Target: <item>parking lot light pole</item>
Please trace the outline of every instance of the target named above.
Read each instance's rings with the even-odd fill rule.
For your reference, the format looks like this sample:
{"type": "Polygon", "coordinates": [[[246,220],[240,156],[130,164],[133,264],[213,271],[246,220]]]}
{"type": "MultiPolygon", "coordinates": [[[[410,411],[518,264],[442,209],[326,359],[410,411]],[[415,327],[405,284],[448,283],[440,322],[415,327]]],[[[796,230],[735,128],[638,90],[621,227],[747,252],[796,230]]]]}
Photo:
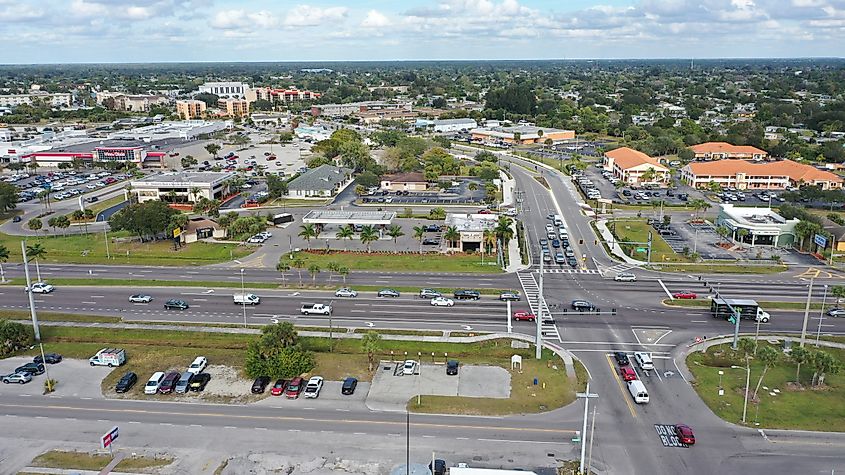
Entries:
{"type": "Polygon", "coordinates": [[[817,333],[816,344],[817,348],[819,345],[820,335],[823,321],[825,317],[824,316],[824,310],[826,302],[826,298],[828,287],[828,285],[824,285],[823,301],[822,304],[819,316],[819,321],[817,333]]]}
{"type": "Polygon", "coordinates": [[[746,377],[745,398],[743,406],[742,423],[746,423],[747,406],[748,400],[750,381],[750,367],[748,363],[748,359],[746,357],[746,367],[744,368],[740,366],[732,365],[731,368],[734,369],[742,369],[746,370],[747,375],[746,377]]]}
{"type": "Polygon", "coordinates": [[[52,392],[52,386],[50,378],[40,333],[36,310],[33,293],[31,289],[32,285],[28,264],[26,249],[26,241],[22,239],[21,243],[23,263],[25,272],[26,286],[33,328],[34,338],[38,342],[43,365],[45,370],[45,376],[47,383],[47,388],[48,392],[52,392]]]}
{"type": "Polygon", "coordinates": [[[809,315],[810,306],[811,302],[814,280],[815,279],[811,278],[808,290],[803,322],[800,343],[800,348],[805,346],[806,333],[809,315]]]}
{"type": "Polygon", "coordinates": [[[589,390],[589,382],[588,380],[584,393],[576,393],[576,398],[583,398],[585,401],[583,423],[580,440],[581,446],[579,473],[584,474],[585,456],[585,452],[586,446],[585,441],[588,416],[588,407],[590,398],[599,398],[598,394],[591,394],[589,390]]]}
{"type": "Polygon", "coordinates": [[[241,297],[242,302],[243,318],[244,328],[248,327],[247,326],[246,307],[245,294],[244,277],[244,273],[245,269],[241,268],[240,270],[241,284],[241,288],[242,292],[241,297]]]}

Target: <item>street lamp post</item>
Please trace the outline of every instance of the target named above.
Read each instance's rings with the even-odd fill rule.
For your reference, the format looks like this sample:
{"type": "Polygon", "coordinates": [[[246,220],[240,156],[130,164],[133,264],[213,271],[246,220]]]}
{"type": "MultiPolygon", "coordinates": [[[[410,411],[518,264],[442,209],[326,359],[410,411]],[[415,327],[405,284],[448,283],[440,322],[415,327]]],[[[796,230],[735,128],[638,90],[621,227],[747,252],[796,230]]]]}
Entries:
{"type": "Polygon", "coordinates": [[[243,318],[244,328],[248,327],[247,326],[246,305],[244,279],[244,273],[245,269],[241,268],[240,270],[241,284],[241,288],[242,292],[241,297],[242,304],[243,318]]]}
{"type": "Polygon", "coordinates": [[[587,425],[589,398],[599,398],[598,394],[592,394],[589,390],[589,382],[588,380],[584,393],[576,393],[576,397],[580,398],[584,398],[585,402],[583,421],[583,424],[580,441],[581,445],[579,473],[584,473],[585,457],[585,451],[586,447],[585,442],[587,425]]]}
{"type": "Polygon", "coordinates": [[[814,281],[812,277],[808,289],[808,291],[802,328],[800,343],[800,348],[805,346],[806,333],[809,315],[810,305],[812,296],[812,292],[814,281]]]}
{"type": "Polygon", "coordinates": [[[742,424],[746,423],[747,406],[748,400],[750,381],[750,367],[748,364],[748,360],[746,357],[746,367],[744,368],[740,366],[732,365],[731,368],[734,369],[745,369],[747,374],[746,378],[745,393],[744,403],[743,405],[742,424]]]}
{"type": "Polygon", "coordinates": [[[826,298],[828,287],[828,285],[824,285],[823,301],[822,304],[819,316],[819,321],[817,333],[816,344],[817,348],[819,345],[820,336],[823,320],[825,319],[824,314],[824,310],[826,302],[826,298]]]}

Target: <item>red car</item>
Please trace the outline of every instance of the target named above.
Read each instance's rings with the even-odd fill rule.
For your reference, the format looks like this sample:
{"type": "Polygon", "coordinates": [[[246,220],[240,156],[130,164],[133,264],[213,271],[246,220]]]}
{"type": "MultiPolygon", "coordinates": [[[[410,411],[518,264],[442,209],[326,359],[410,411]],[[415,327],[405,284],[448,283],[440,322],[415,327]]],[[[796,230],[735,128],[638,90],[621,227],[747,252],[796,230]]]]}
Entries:
{"type": "Polygon", "coordinates": [[[536,317],[532,313],[523,311],[518,311],[513,313],[513,319],[516,321],[527,321],[531,322],[535,321],[536,317]]]}
{"type": "Polygon", "coordinates": [[[493,214],[491,210],[487,209],[480,209],[477,214],[493,214]]]}
{"type": "Polygon", "coordinates": [[[304,384],[303,379],[299,377],[295,377],[288,383],[287,387],[284,392],[285,396],[290,399],[294,399],[298,398],[303,389],[304,384]]]}
{"type": "Polygon", "coordinates": [[[288,381],[283,379],[278,379],[272,387],[270,392],[272,396],[281,396],[285,391],[288,385],[288,381]]]}
{"type": "Polygon", "coordinates": [[[619,370],[622,377],[624,381],[628,382],[629,381],[638,380],[637,376],[634,370],[629,366],[622,366],[619,370]]]}
{"type": "Polygon", "coordinates": [[[277,159],[278,158],[274,155],[270,155],[266,157],[267,162],[268,161],[272,161],[277,159]]]}
{"type": "Polygon", "coordinates": [[[686,291],[683,291],[677,292],[673,294],[673,298],[680,299],[697,299],[697,294],[693,292],[684,290],[686,291]]]}
{"type": "Polygon", "coordinates": [[[677,424],[675,427],[676,434],[681,442],[688,445],[695,445],[695,437],[692,429],[688,426],[684,424],[677,424]]]}

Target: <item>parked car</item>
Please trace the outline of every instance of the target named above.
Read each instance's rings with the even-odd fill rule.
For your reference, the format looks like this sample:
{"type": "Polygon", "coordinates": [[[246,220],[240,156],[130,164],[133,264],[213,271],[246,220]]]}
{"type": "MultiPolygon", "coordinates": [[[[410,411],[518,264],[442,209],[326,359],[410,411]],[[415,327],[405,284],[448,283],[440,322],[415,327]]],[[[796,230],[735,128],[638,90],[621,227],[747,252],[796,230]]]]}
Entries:
{"type": "Polygon", "coordinates": [[[416,361],[414,360],[406,360],[403,365],[403,367],[402,371],[403,375],[412,375],[415,373],[416,369],[416,361]]]}
{"type": "Polygon", "coordinates": [[[475,290],[461,289],[463,290],[456,290],[453,295],[455,299],[464,300],[476,300],[480,299],[480,293],[475,290]]]}
{"type": "Polygon", "coordinates": [[[502,292],[499,296],[499,300],[502,301],[519,301],[521,298],[519,293],[515,292],[502,292]]]}
{"type": "Polygon", "coordinates": [[[635,371],[629,366],[621,366],[619,370],[623,380],[627,382],[628,381],[632,381],[638,379],[635,371]]]}
{"type": "Polygon", "coordinates": [[[308,381],[305,387],[304,392],[304,398],[318,398],[323,385],[323,378],[320,376],[312,376],[308,381]]]}
{"type": "Polygon", "coordinates": [[[439,297],[443,296],[442,295],[441,293],[437,291],[432,289],[424,288],[419,291],[419,297],[422,298],[426,298],[431,299],[439,297]]]}
{"type": "Polygon", "coordinates": [[[129,297],[129,302],[132,303],[148,303],[152,301],[153,299],[150,295],[142,294],[134,294],[129,297]]]}
{"type": "Polygon", "coordinates": [[[264,392],[266,388],[270,381],[270,377],[266,376],[260,376],[256,378],[251,388],[251,392],[254,394],[260,394],[264,392]]]}
{"type": "Polygon", "coordinates": [[[189,389],[189,386],[193,379],[194,373],[188,371],[184,371],[181,375],[175,386],[175,393],[187,393],[189,389]]]}
{"type": "Polygon", "coordinates": [[[614,281],[621,282],[632,282],[636,281],[636,276],[635,274],[626,272],[621,272],[623,273],[619,273],[614,277],[614,281]]]}
{"type": "Polygon", "coordinates": [[[517,311],[513,313],[513,319],[516,321],[527,321],[532,322],[536,320],[536,316],[530,312],[524,311],[517,311]]]}
{"type": "Polygon", "coordinates": [[[628,365],[629,363],[629,359],[626,352],[614,352],[614,357],[618,365],[623,366],[628,365]]]}
{"type": "Polygon", "coordinates": [[[387,288],[378,291],[377,296],[378,297],[399,297],[401,293],[393,289],[387,288]]]}
{"type": "Polygon", "coordinates": [[[183,300],[175,299],[171,299],[164,303],[164,309],[170,309],[185,310],[189,308],[188,303],[183,300]]]}
{"type": "Polygon", "coordinates": [[[165,376],[164,372],[159,371],[154,373],[149,379],[145,385],[144,392],[145,394],[150,395],[156,394],[158,390],[161,383],[165,376]]]}
{"type": "Polygon", "coordinates": [[[176,371],[172,371],[168,372],[162,380],[158,388],[158,394],[168,394],[173,392],[182,374],[176,371]]]}
{"type": "Polygon", "coordinates": [[[7,375],[2,376],[2,382],[6,384],[16,383],[19,384],[26,384],[32,380],[32,375],[28,373],[24,372],[20,373],[15,372],[7,375]]]}
{"type": "Polygon", "coordinates": [[[440,240],[435,238],[424,238],[422,242],[423,245],[438,245],[440,244],[440,240]]]}
{"type": "Polygon", "coordinates": [[[694,445],[696,440],[693,430],[688,426],[684,424],[676,424],[675,427],[675,431],[678,437],[681,442],[688,445],[694,445]]]}
{"type": "Polygon", "coordinates": [[[271,387],[270,394],[273,396],[281,396],[284,392],[288,385],[289,381],[284,379],[277,379],[273,386],[271,387]]]}
{"type": "Polygon", "coordinates": [[[202,372],[206,368],[207,364],[207,359],[203,356],[197,356],[194,360],[189,367],[187,371],[194,374],[198,374],[202,372]]]}
{"type": "Polygon", "coordinates": [[[211,379],[211,375],[207,373],[199,373],[193,377],[189,386],[189,391],[199,392],[203,391],[210,380],[211,379]]]}
{"type": "Polygon", "coordinates": [[[343,382],[341,390],[341,394],[346,395],[352,395],[357,387],[358,382],[357,378],[351,377],[347,377],[343,382]]]}
{"type": "Polygon", "coordinates": [[[686,290],[684,291],[677,292],[673,294],[672,293],[673,298],[678,299],[697,299],[697,294],[691,291],[686,290]]]}
{"type": "Polygon", "coordinates": [[[115,392],[120,393],[124,393],[130,390],[137,382],[137,377],[136,373],[129,371],[124,374],[119,381],[115,384],[115,392]]]}
{"type": "Polygon", "coordinates": [[[456,360],[449,360],[448,362],[447,360],[446,370],[446,374],[449,375],[457,375],[459,371],[459,362],[456,360]]]}
{"type": "Polygon", "coordinates": [[[436,297],[431,299],[430,304],[434,306],[445,306],[450,307],[454,305],[454,301],[451,299],[446,298],[442,297],[436,297]]]}
{"type": "Polygon", "coordinates": [[[36,363],[28,363],[19,367],[14,370],[15,373],[20,373],[24,372],[28,373],[32,375],[39,375],[45,373],[45,368],[44,364],[40,363],[36,363]]]}
{"type": "Polygon", "coordinates": [[[25,289],[35,293],[50,293],[54,291],[55,287],[50,284],[42,282],[37,282],[32,284],[29,288],[25,289]]]}
{"type": "Polygon", "coordinates": [[[578,311],[591,311],[597,309],[591,302],[584,300],[573,300],[571,304],[571,309],[578,311]]]}
{"type": "Polygon", "coordinates": [[[289,383],[284,393],[286,398],[293,399],[298,398],[303,389],[304,383],[303,379],[300,377],[294,377],[289,383]]]}
{"type": "Polygon", "coordinates": [[[42,355],[35,356],[32,363],[41,364],[45,362],[48,364],[57,364],[61,362],[63,358],[62,355],[55,353],[46,353],[42,359],[42,355]]]}
{"type": "Polygon", "coordinates": [[[335,294],[336,297],[357,297],[358,293],[354,290],[349,288],[341,288],[336,291],[335,294]]]}

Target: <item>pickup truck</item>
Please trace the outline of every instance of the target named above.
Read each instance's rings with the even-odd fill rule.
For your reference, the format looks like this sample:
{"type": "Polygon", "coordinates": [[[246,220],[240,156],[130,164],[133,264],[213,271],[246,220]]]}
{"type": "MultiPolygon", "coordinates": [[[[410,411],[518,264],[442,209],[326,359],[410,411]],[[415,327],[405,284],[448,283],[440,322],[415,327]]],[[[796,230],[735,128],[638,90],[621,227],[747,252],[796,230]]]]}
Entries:
{"type": "Polygon", "coordinates": [[[331,314],[332,308],[330,305],[318,304],[303,304],[300,310],[301,314],[306,315],[314,314],[329,315],[331,314]]]}

